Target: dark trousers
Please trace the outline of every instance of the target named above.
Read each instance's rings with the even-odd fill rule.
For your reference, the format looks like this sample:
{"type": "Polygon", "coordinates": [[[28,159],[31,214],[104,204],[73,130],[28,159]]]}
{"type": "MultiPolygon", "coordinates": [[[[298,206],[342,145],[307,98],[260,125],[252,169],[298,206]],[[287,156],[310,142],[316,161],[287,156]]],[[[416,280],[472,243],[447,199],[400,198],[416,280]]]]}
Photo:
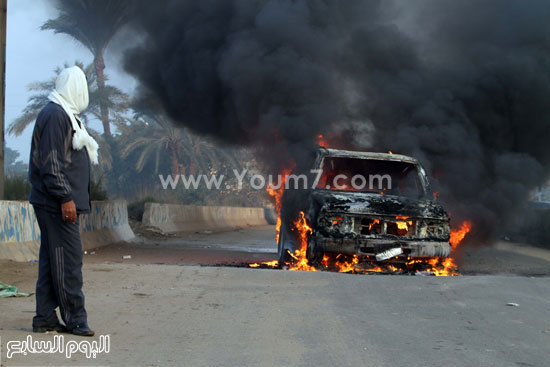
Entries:
{"type": "Polygon", "coordinates": [[[87,315],[84,304],[84,295],[82,291],[82,247],[80,237],[78,217],[76,224],[63,221],[61,213],[53,213],[41,208],[34,206],[35,211],[41,234],[41,242],[39,256],[39,272],[36,287],[36,315],[33,320],[33,327],[39,327],[58,323],[57,315],[55,309],[59,307],[61,316],[66,325],[70,329],[87,322],[87,315]]]}

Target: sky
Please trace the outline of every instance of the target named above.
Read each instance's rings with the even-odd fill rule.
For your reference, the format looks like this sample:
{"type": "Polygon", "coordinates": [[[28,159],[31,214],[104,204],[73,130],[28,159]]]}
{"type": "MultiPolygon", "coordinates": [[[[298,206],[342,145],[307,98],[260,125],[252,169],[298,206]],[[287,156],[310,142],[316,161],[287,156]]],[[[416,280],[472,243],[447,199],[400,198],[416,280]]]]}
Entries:
{"type": "MultiPolygon", "coordinates": [[[[28,85],[33,82],[49,80],[54,74],[54,69],[66,63],[73,64],[77,60],[81,61],[86,65],[93,61],[92,53],[68,36],[60,34],[55,34],[51,31],[41,31],[40,27],[46,20],[57,17],[57,10],[46,0],[8,0],[7,25],[6,74],[6,96],[5,127],[6,131],[13,120],[18,117],[26,105],[28,99],[32,94],[27,89],[28,85]]],[[[105,57],[106,73],[109,77],[109,82],[127,93],[131,93],[136,87],[136,81],[122,70],[118,48],[122,43],[115,39],[111,48],[107,50],[105,57]]],[[[20,137],[5,134],[6,145],[20,153],[20,160],[27,163],[29,156],[32,127],[31,124],[20,137]]],[[[96,121],[90,121],[90,127],[102,132],[101,124],[96,121]]]]}

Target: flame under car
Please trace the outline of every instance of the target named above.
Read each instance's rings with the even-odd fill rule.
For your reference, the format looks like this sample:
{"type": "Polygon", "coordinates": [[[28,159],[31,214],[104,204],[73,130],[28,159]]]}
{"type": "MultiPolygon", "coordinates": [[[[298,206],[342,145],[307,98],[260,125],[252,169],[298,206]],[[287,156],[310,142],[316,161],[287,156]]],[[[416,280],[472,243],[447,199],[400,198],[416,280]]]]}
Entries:
{"type": "MultiPolygon", "coordinates": [[[[450,219],[443,207],[435,201],[425,171],[416,159],[404,155],[347,151],[321,148],[313,167],[319,174],[316,187],[306,192],[290,193],[283,203],[283,207],[298,200],[295,195],[308,195],[307,221],[311,224],[311,232],[307,240],[306,256],[310,263],[320,262],[326,253],[352,255],[369,258],[374,261],[404,261],[413,258],[449,257],[451,250],[450,239],[450,219]]],[[[283,222],[280,231],[278,246],[279,263],[285,263],[290,255],[302,250],[293,228],[283,222]]]]}

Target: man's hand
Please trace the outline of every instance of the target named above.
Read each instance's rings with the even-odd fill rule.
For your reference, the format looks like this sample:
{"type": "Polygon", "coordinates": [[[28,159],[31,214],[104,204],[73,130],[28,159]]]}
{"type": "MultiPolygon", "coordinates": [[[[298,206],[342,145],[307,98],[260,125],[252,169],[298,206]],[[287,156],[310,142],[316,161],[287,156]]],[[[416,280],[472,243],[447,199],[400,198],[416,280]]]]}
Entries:
{"type": "Polygon", "coordinates": [[[77,215],[76,211],[76,207],[73,200],[70,201],[62,204],[62,217],[63,221],[72,223],[76,223],[77,215]]]}

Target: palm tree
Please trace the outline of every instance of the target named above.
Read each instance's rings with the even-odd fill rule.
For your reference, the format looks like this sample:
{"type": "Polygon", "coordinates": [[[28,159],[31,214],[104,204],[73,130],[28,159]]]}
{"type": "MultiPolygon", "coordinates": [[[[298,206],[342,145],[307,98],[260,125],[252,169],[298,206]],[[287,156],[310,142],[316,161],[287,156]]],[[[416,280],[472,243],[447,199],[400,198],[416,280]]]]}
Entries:
{"type": "Polygon", "coordinates": [[[167,124],[165,119],[160,118],[155,121],[155,126],[150,126],[150,123],[140,118],[133,120],[129,120],[127,128],[122,127],[122,138],[126,140],[123,144],[122,157],[126,158],[133,152],[139,149],[141,151],[135,167],[138,172],[141,172],[150,158],[154,156],[155,162],[155,172],[158,172],[161,155],[165,149],[169,154],[171,165],[171,172],[174,177],[180,173],[180,155],[184,140],[182,130],[174,128],[171,124],[167,124]],[[142,132],[138,136],[134,133],[138,131],[142,132]]]}
{"type": "MultiPolygon", "coordinates": [[[[106,79],[104,73],[105,66],[104,57],[104,51],[114,36],[131,17],[131,0],[57,0],[60,15],[55,19],[51,19],[42,25],[41,30],[52,30],[56,33],[67,34],[82,44],[93,54],[95,71],[97,78],[98,93],[102,95],[105,89],[106,79]]],[[[105,136],[111,137],[109,114],[109,106],[104,97],[99,102],[99,117],[102,122],[105,136]]]]}
{"type": "Polygon", "coordinates": [[[133,152],[137,150],[141,151],[135,167],[138,172],[142,171],[149,160],[154,158],[155,173],[157,174],[162,157],[168,155],[172,177],[181,174],[195,174],[197,170],[207,173],[221,170],[224,166],[228,166],[240,169],[242,166],[234,151],[218,147],[209,140],[192,133],[186,128],[175,127],[163,113],[149,114],[143,114],[138,112],[133,119],[129,119],[126,125],[120,127],[122,133],[121,137],[123,146],[122,157],[126,158],[133,152]]]}

